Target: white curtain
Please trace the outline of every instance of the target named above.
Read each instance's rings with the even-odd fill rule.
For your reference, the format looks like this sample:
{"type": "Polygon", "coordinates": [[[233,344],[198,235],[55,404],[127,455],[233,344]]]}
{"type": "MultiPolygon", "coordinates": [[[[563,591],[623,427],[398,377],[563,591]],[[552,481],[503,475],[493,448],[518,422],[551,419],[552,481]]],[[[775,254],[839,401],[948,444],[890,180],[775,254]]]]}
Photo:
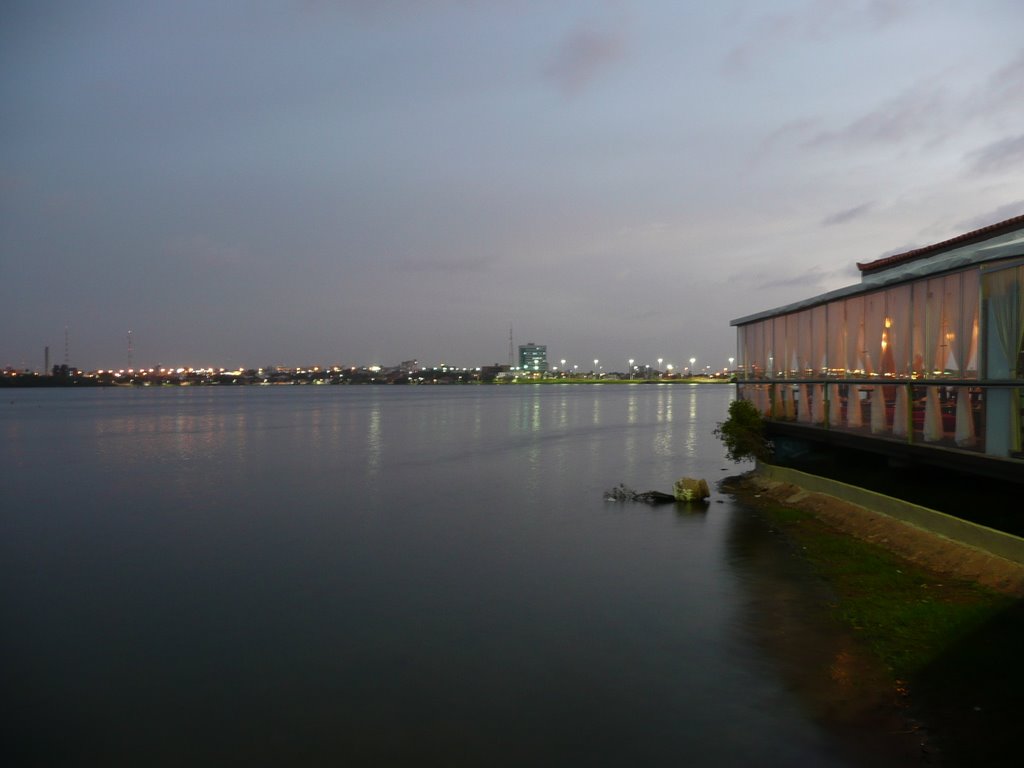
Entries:
{"type": "Polygon", "coordinates": [[[842,416],[842,406],[840,392],[840,384],[834,383],[829,385],[831,395],[829,403],[829,425],[836,428],[844,426],[842,416]]]}
{"type": "Polygon", "coordinates": [[[882,372],[890,374],[897,378],[906,378],[910,369],[909,361],[911,344],[911,317],[910,306],[911,290],[909,285],[886,290],[886,337],[888,346],[883,358],[882,372]]]}
{"type": "Polygon", "coordinates": [[[976,440],[976,433],[970,399],[970,391],[968,387],[957,387],[957,395],[955,441],[956,445],[962,448],[969,448],[974,447],[976,440]]]}
{"type": "Polygon", "coordinates": [[[800,389],[800,398],[798,416],[800,421],[808,424],[812,423],[812,385],[808,384],[803,384],[800,389]]]}
{"type": "Polygon", "coordinates": [[[812,410],[812,422],[820,425],[825,423],[824,384],[815,384],[813,387],[812,410]]]}
{"type": "Polygon", "coordinates": [[[860,385],[851,384],[848,388],[847,422],[850,427],[858,428],[863,426],[863,420],[860,396],[860,385]]]}
{"type": "Polygon", "coordinates": [[[892,429],[893,434],[904,438],[907,434],[908,398],[907,387],[901,383],[897,388],[892,429]]]}
{"type": "Polygon", "coordinates": [[[945,351],[942,336],[944,329],[943,298],[944,284],[941,278],[927,280],[927,291],[924,334],[925,348],[924,361],[926,378],[934,378],[941,373],[945,366],[945,351]]]}
{"type": "Polygon", "coordinates": [[[845,312],[845,301],[839,300],[827,304],[827,323],[828,329],[827,364],[831,373],[841,373],[841,369],[848,369],[847,342],[847,332],[845,312]]]}
{"type": "MultiPolygon", "coordinates": [[[[864,329],[863,325],[864,309],[864,301],[863,296],[847,299],[845,303],[847,369],[852,375],[863,375],[864,329]]],[[[848,388],[847,409],[847,423],[849,427],[860,428],[863,424],[859,395],[859,385],[852,385],[848,388]]]]}
{"type": "Polygon", "coordinates": [[[885,296],[884,292],[869,293],[865,298],[864,333],[865,367],[869,375],[879,375],[885,371],[882,362],[885,334],[885,296]]]}
{"type": "Polygon", "coordinates": [[[976,270],[963,273],[962,296],[962,315],[960,333],[957,346],[957,357],[961,362],[961,378],[977,379],[978,373],[978,358],[979,274],[976,270]]]}
{"type": "Polygon", "coordinates": [[[873,434],[881,434],[887,431],[885,399],[882,385],[876,385],[871,388],[870,397],[870,416],[871,430],[873,434]]]}

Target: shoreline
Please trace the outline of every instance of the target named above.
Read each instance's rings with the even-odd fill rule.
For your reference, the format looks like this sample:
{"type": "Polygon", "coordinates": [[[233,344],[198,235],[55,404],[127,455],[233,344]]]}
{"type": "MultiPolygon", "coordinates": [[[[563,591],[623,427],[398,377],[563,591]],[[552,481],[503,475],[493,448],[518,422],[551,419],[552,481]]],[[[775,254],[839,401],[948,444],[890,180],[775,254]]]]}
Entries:
{"type": "MultiPolygon", "coordinates": [[[[919,764],[1016,764],[1020,751],[1015,739],[1024,675],[1016,661],[1024,634],[1024,566],[836,498],[750,473],[722,480],[721,489],[733,495],[785,540],[790,556],[822,584],[829,596],[824,607],[809,596],[794,621],[813,621],[823,611],[847,643],[847,671],[855,670],[853,677],[830,670],[809,684],[798,641],[773,643],[783,667],[798,688],[805,687],[812,706],[830,708],[838,698],[852,709],[856,730],[872,729],[880,743],[892,742],[892,754],[919,764]],[[920,753],[912,756],[912,742],[920,743],[920,753]]],[[[841,717],[828,720],[841,731],[852,723],[841,717]]]]}

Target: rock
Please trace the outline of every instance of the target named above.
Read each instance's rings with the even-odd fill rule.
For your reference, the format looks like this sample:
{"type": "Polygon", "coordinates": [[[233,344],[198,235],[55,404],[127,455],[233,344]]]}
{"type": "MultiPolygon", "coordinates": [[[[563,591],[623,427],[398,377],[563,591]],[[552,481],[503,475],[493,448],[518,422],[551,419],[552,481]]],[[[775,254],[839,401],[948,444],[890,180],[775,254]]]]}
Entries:
{"type": "Polygon", "coordinates": [[[650,504],[672,503],[677,500],[675,496],[657,491],[638,492],[620,483],[617,487],[605,492],[604,498],[610,501],[637,501],[650,504]]]}
{"type": "Polygon", "coordinates": [[[697,501],[703,501],[711,495],[706,480],[684,477],[676,481],[674,485],[674,498],[678,501],[690,502],[697,501]]]}

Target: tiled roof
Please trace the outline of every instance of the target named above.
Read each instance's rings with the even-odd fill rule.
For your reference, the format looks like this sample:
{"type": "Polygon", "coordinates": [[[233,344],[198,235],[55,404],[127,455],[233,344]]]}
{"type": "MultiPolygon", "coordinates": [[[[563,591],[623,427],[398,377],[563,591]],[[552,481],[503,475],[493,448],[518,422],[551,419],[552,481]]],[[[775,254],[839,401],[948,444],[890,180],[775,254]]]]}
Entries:
{"type": "Polygon", "coordinates": [[[960,235],[944,241],[886,257],[869,262],[863,263],[858,262],[857,266],[861,273],[868,273],[880,271],[901,264],[936,254],[944,251],[982,241],[1017,229],[1024,228],[1024,214],[960,235]]]}

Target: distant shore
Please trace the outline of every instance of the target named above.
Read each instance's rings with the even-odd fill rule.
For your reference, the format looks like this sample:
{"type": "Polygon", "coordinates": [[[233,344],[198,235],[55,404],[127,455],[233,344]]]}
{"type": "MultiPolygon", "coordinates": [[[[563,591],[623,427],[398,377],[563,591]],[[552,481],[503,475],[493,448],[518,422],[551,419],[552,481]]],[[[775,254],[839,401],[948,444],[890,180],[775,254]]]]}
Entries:
{"type": "Polygon", "coordinates": [[[207,372],[181,376],[119,376],[88,374],[61,376],[48,376],[32,373],[0,376],[0,388],[152,387],[205,386],[293,386],[316,385],[407,385],[416,386],[455,385],[484,385],[507,386],[538,385],[682,385],[731,384],[734,380],[724,377],[621,378],[611,377],[534,378],[520,377],[507,379],[478,377],[463,369],[430,374],[430,378],[411,375],[389,378],[366,375],[347,376],[327,375],[320,376],[305,372],[267,378],[234,372],[207,372]]]}

